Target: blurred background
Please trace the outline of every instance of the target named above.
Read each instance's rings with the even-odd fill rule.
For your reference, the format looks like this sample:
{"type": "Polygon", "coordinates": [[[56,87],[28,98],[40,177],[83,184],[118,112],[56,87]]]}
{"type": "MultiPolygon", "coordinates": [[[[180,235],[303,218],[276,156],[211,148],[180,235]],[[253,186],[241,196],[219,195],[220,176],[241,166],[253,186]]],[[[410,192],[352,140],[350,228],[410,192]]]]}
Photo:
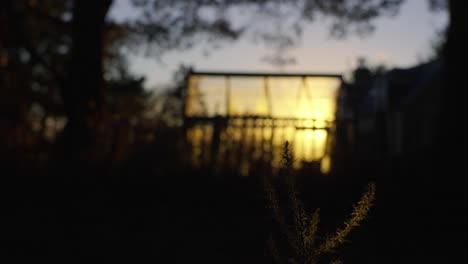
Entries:
{"type": "Polygon", "coordinates": [[[283,188],[285,178],[294,178],[306,210],[322,208],[323,237],[349,214],[368,183],[377,183],[377,201],[368,219],[338,254],[344,262],[369,263],[403,263],[430,260],[447,261],[452,255],[442,254],[449,246],[438,243],[450,239],[463,225],[465,171],[462,152],[465,148],[464,129],[462,125],[466,20],[460,1],[348,0],[234,1],[132,0],[67,1],[7,0],[0,4],[0,170],[8,228],[2,232],[5,253],[21,259],[53,259],[79,262],[89,258],[141,261],[149,256],[155,261],[169,258],[171,263],[200,259],[235,263],[272,262],[264,247],[272,226],[264,197],[264,178],[283,188]],[[289,169],[284,162],[285,141],[289,146],[293,159],[289,169]]]}

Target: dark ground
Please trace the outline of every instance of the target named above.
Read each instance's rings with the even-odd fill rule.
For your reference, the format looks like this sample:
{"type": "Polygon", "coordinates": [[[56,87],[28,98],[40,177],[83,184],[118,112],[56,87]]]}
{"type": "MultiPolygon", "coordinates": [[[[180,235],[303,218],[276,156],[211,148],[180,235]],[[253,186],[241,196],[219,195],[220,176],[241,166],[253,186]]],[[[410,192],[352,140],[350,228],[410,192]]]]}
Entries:
{"type": "MultiPolygon", "coordinates": [[[[272,263],[266,248],[266,241],[273,228],[270,212],[267,208],[260,176],[240,177],[231,171],[217,176],[204,169],[190,170],[181,165],[167,164],[169,157],[160,163],[155,162],[151,148],[147,148],[119,167],[110,169],[107,164],[93,165],[72,168],[56,165],[39,169],[33,169],[24,164],[4,163],[2,171],[1,193],[3,226],[0,235],[2,241],[1,254],[11,260],[4,263],[26,263],[42,261],[66,263],[81,263],[91,261],[133,263],[180,263],[193,262],[216,263],[272,263]],[[81,180],[79,184],[59,183],[63,177],[81,180]]],[[[444,243],[442,239],[451,237],[443,227],[447,224],[452,224],[451,220],[441,221],[433,193],[421,179],[431,182],[435,171],[423,159],[399,164],[376,161],[356,162],[343,173],[326,178],[311,174],[306,171],[299,175],[301,196],[307,208],[322,208],[322,234],[339,226],[352,210],[352,204],[358,200],[368,182],[375,180],[377,185],[377,203],[364,223],[352,233],[349,242],[337,251],[344,263],[446,263],[448,251],[452,244],[444,243]]],[[[464,211],[457,210],[461,216],[465,220],[464,211]]]]}

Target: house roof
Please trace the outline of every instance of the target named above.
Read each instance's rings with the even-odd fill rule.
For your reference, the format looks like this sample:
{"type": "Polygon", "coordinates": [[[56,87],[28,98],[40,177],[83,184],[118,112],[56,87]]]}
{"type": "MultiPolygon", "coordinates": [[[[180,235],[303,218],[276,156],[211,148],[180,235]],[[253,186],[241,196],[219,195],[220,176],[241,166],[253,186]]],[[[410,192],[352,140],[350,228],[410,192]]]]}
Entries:
{"type": "Polygon", "coordinates": [[[239,72],[217,71],[190,71],[189,74],[192,75],[215,76],[225,76],[248,77],[263,77],[261,76],[268,77],[323,77],[342,78],[342,75],[338,74],[328,73],[289,73],[267,72],[239,72]]]}

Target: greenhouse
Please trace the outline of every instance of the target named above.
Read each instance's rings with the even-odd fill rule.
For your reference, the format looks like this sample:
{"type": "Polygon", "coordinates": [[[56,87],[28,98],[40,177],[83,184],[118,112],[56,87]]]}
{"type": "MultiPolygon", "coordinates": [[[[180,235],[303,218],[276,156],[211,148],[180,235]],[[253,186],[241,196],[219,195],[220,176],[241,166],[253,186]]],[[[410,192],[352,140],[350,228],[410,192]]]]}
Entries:
{"type": "Polygon", "coordinates": [[[268,162],[276,169],[280,166],[282,147],[286,141],[290,142],[295,159],[294,167],[299,168],[305,163],[312,163],[317,165],[323,173],[327,172],[330,165],[329,151],[332,144],[337,94],[342,82],[341,75],[325,74],[290,74],[255,73],[189,72],[185,93],[184,122],[188,140],[192,146],[192,162],[197,167],[209,162],[240,168],[244,175],[248,175],[252,164],[259,161],[268,162]]]}

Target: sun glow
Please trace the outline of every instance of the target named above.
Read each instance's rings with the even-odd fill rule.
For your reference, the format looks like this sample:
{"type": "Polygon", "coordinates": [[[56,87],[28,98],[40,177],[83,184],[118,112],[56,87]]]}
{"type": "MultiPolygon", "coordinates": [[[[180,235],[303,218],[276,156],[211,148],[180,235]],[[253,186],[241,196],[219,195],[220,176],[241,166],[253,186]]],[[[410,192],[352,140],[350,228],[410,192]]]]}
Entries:
{"type": "MultiPolygon", "coordinates": [[[[220,144],[231,151],[227,153],[236,153],[240,157],[219,159],[228,162],[237,162],[239,168],[246,172],[250,166],[250,162],[257,160],[269,161],[273,167],[279,167],[281,159],[281,148],[286,140],[292,143],[295,162],[294,166],[300,169],[302,162],[319,162],[322,173],[329,172],[331,160],[327,153],[331,135],[329,130],[335,118],[336,96],[341,80],[335,77],[247,77],[201,76],[192,76],[188,89],[188,98],[185,112],[186,116],[217,116],[236,117],[230,119],[227,129],[219,135],[214,135],[211,130],[203,129],[205,132],[210,131],[210,135],[201,136],[199,132],[194,136],[189,136],[190,141],[203,139],[207,143],[207,137],[219,137],[224,141],[220,144]]],[[[198,155],[193,159],[200,160],[200,156],[206,158],[206,151],[193,151],[198,155]]],[[[199,131],[202,127],[198,126],[191,128],[199,131]]],[[[203,147],[200,143],[193,146],[203,147]]]]}

